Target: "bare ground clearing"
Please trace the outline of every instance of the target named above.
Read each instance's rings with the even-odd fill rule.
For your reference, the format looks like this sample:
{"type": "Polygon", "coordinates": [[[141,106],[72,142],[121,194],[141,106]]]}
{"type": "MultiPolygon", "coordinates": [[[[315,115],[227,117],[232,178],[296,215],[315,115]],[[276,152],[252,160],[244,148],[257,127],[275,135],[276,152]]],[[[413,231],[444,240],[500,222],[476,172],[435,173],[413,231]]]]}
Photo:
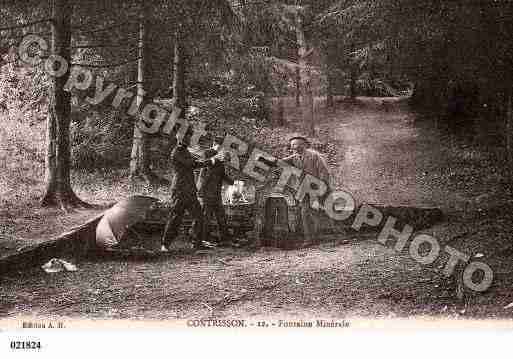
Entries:
{"type": "MultiPolygon", "coordinates": [[[[494,269],[496,276],[493,286],[485,293],[470,297],[466,303],[457,303],[446,280],[431,268],[421,266],[412,260],[407,252],[399,253],[380,245],[372,234],[340,238],[308,249],[285,251],[264,248],[257,251],[226,249],[194,254],[177,254],[151,261],[103,261],[78,263],[79,272],[48,275],[37,269],[0,279],[0,316],[29,315],[100,318],[176,319],[197,317],[318,318],[439,316],[444,317],[511,318],[511,310],[502,308],[513,300],[509,286],[513,277],[511,268],[512,202],[494,181],[494,176],[484,177],[456,158],[466,154],[444,143],[430,127],[415,121],[415,116],[399,101],[386,113],[380,109],[380,100],[362,99],[357,106],[343,104],[327,114],[318,131],[337,144],[335,175],[339,187],[349,190],[358,200],[372,203],[439,206],[448,213],[447,220],[425,231],[468,254],[482,253],[486,262],[494,269]],[[480,179],[469,186],[469,181],[475,177],[480,179]]],[[[8,227],[18,235],[47,237],[94,214],[84,212],[65,217],[49,211],[31,210],[24,214],[12,211],[2,217],[2,221],[16,221],[16,225],[8,227]],[[38,218],[31,222],[32,214],[38,218]]],[[[100,198],[106,201],[122,195],[118,192],[100,198]]]]}

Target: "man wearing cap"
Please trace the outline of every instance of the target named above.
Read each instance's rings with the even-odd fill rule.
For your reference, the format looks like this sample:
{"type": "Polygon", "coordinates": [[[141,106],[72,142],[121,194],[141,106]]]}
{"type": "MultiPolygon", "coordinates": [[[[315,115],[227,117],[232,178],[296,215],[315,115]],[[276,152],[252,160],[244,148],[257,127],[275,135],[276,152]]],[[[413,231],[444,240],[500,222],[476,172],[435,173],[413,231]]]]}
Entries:
{"type": "MultiPolygon", "coordinates": [[[[289,138],[289,143],[292,155],[281,159],[290,165],[302,170],[302,174],[297,185],[301,183],[306,175],[309,174],[325,182],[328,187],[328,192],[330,187],[330,176],[328,164],[320,153],[313,149],[308,147],[309,142],[307,137],[300,134],[295,134],[289,138]]],[[[307,193],[299,204],[302,222],[302,227],[306,244],[312,243],[314,244],[319,242],[320,220],[320,214],[318,210],[311,207],[309,195],[307,193]]],[[[272,164],[277,166],[277,161],[272,164]]],[[[269,161],[263,160],[267,163],[269,161]]],[[[293,182],[291,185],[294,186],[293,182]]]]}
{"type": "MultiPolygon", "coordinates": [[[[219,244],[228,244],[230,241],[230,235],[227,227],[225,210],[223,205],[221,193],[223,182],[233,185],[234,181],[226,174],[224,163],[218,161],[212,166],[202,168],[198,180],[198,196],[203,208],[203,212],[204,230],[203,229],[204,240],[208,240],[209,228],[210,223],[213,217],[216,217],[220,233],[219,244]]],[[[206,151],[205,156],[207,159],[219,154],[221,145],[223,141],[223,137],[215,137],[212,148],[206,151]]]]}
{"type": "Polygon", "coordinates": [[[201,207],[196,195],[197,194],[194,177],[193,170],[202,167],[212,166],[218,162],[224,161],[224,157],[220,156],[216,156],[204,161],[194,159],[188,149],[193,132],[190,127],[180,141],[178,138],[178,143],[173,150],[171,154],[171,165],[174,170],[174,176],[171,185],[171,196],[170,200],[171,208],[167,222],[163,233],[161,251],[167,252],[170,244],[176,238],[183,219],[184,211],[187,210],[193,218],[193,224],[194,246],[197,250],[203,248],[202,242],[203,218],[201,207]]]}

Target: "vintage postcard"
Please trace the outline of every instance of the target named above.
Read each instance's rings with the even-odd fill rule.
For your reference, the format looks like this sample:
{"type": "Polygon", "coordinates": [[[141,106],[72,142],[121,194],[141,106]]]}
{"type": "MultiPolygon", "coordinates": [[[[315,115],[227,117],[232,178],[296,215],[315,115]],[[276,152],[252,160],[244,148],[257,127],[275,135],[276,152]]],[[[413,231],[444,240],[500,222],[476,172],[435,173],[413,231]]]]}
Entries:
{"type": "Polygon", "coordinates": [[[235,333],[274,341],[293,332],[320,340],[353,335],[361,330],[395,330],[406,333],[433,329],[508,332],[513,326],[512,264],[513,242],[513,1],[363,0],[86,0],[3,0],[0,7],[0,334],[7,339],[6,353],[40,351],[49,344],[37,336],[100,328],[115,333],[127,329],[144,336],[150,331],[188,333],[191,342],[220,333],[235,333]]]}

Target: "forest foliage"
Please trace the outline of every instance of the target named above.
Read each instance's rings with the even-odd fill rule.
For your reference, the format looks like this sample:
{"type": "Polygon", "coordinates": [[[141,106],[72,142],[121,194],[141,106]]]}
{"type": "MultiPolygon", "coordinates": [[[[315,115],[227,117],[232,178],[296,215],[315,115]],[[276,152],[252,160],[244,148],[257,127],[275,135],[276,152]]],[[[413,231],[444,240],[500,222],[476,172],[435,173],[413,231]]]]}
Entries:
{"type": "MultiPolygon", "coordinates": [[[[335,96],[411,96],[412,104],[432,114],[437,126],[447,127],[455,136],[485,128],[493,128],[497,135],[493,139],[504,149],[506,157],[512,158],[513,37],[513,3],[508,1],[372,0],[303,0],[289,1],[267,0],[194,0],[154,1],[148,8],[139,0],[98,0],[70,1],[73,6],[71,22],[71,56],[73,63],[83,65],[123,88],[132,89],[137,85],[138,67],[140,56],[138,38],[141,21],[145,24],[145,90],[149,99],[170,99],[185,101],[186,115],[192,122],[203,122],[216,131],[222,131],[225,121],[240,123],[240,131],[251,131],[255,123],[271,128],[285,125],[283,114],[275,110],[281,97],[296,98],[297,104],[303,107],[308,95],[327,97],[326,105],[331,106],[335,96]],[[308,88],[301,83],[305,78],[309,81],[308,88]]],[[[1,10],[0,71],[0,108],[3,123],[2,138],[30,151],[35,162],[44,162],[44,137],[32,135],[34,127],[44,132],[50,87],[49,80],[40,67],[30,68],[20,62],[16,54],[16,46],[25,34],[36,33],[51,41],[52,1],[6,1],[1,10]],[[24,129],[30,136],[20,136],[18,129],[24,129]]],[[[135,119],[127,115],[124,109],[88,105],[83,100],[84,94],[73,93],[70,122],[72,167],[79,168],[129,167],[135,119]]],[[[169,142],[152,139],[153,165],[160,163],[159,156],[165,158],[169,142]]]]}

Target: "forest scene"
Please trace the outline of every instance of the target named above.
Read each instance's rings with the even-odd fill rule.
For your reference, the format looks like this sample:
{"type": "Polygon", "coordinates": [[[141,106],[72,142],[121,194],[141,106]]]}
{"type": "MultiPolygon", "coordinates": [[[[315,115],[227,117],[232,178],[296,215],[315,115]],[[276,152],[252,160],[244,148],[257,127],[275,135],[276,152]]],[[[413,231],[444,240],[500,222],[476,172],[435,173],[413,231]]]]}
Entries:
{"type": "MultiPolygon", "coordinates": [[[[0,15],[0,318],[29,315],[118,319],[257,318],[401,318],[418,317],[492,319],[511,318],[513,295],[508,289],[513,277],[513,41],[513,1],[378,0],[2,0],[0,15]],[[183,224],[170,228],[178,171],[170,160],[183,143],[188,126],[194,130],[190,151],[194,160],[217,162],[205,153],[218,140],[229,155],[219,157],[232,183],[221,188],[229,230],[213,224],[215,236],[230,235],[230,245],[191,249],[194,211],[187,209],[183,224]],[[307,245],[296,245],[295,224],[307,218],[300,201],[312,200],[315,186],[301,193],[302,182],[294,189],[306,197],[274,193],[280,173],[272,162],[295,153],[291,142],[299,138],[324,159],[330,176],[318,203],[324,209],[317,234],[307,245]],[[138,244],[107,256],[97,248],[101,222],[109,218],[115,238],[116,208],[126,214],[121,223],[138,244]],[[355,200],[351,216],[338,211],[334,193],[344,192],[355,200]],[[74,269],[52,274],[42,268],[53,257],[73,264],[74,269]],[[160,254],[168,230],[178,231],[177,240],[160,254]],[[259,150],[264,159],[253,173],[248,164],[259,150]],[[134,225],[143,207],[157,214],[144,213],[145,224],[134,225]],[[134,252],[147,237],[152,250],[134,252]],[[239,147],[224,148],[229,139],[239,147]]],[[[307,239],[307,228],[296,236],[307,239]]]]}

